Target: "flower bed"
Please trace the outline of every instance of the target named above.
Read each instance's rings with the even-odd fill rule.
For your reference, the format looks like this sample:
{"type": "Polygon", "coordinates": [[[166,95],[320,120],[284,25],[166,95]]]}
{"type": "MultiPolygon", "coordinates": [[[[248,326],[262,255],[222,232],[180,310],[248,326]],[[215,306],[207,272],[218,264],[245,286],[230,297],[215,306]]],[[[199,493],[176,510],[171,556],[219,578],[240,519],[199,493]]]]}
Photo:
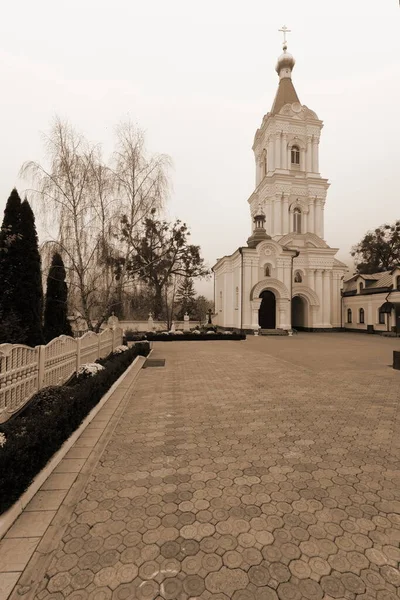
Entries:
{"type": "Polygon", "coordinates": [[[150,349],[148,342],[142,342],[125,351],[114,354],[95,363],[104,367],[93,375],[93,369],[88,369],[65,385],[45,388],[36,394],[22,412],[0,426],[0,438],[2,442],[0,448],[0,514],[9,508],[28,487],[36,475],[42,470],[53,455],[79,426],[86,416],[101,399],[113,384],[125,371],[137,356],[148,356],[150,349]]]}
{"type": "MultiPolygon", "coordinates": [[[[143,334],[142,339],[146,339],[149,341],[187,341],[232,340],[246,340],[246,334],[224,331],[226,332],[219,332],[209,331],[205,332],[196,330],[191,332],[183,332],[179,331],[175,332],[150,332],[143,334]]],[[[131,340],[127,335],[127,341],[131,340]]]]}

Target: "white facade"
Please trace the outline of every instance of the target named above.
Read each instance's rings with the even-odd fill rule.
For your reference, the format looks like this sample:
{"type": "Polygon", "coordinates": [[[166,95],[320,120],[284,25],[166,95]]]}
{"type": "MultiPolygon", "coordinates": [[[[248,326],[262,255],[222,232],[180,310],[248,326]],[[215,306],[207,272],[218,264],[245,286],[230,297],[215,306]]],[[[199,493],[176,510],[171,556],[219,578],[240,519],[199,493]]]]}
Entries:
{"type": "Polygon", "coordinates": [[[359,274],[352,277],[345,282],[343,288],[343,325],[346,330],[355,331],[375,332],[379,333],[388,332],[400,334],[400,268],[396,268],[391,271],[367,275],[359,274]],[[385,313],[381,310],[385,306],[385,313]]]}
{"type": "Polygon", "coordinates": [[[338,249],[330,248],[324,240],[324,209],[329,182],[321,177],[319,170],[319,142],[323,124],[315,113],[299,102],[291,77],[295,60],[284,48],[284,52],[278,60],[279,87],[271,110],[263,119],[261,126],[256,133],[253,148],[255,159],[255,190],[248,200],[250,209],[252,232],[247,247],[241,247],[232,254],[219,259],[213,268],[215,275],[215,323],[221,327],[245,329],[307,328],[328,329],[341,326],[341,283],[347,267],[335,258],[338,249]]]}

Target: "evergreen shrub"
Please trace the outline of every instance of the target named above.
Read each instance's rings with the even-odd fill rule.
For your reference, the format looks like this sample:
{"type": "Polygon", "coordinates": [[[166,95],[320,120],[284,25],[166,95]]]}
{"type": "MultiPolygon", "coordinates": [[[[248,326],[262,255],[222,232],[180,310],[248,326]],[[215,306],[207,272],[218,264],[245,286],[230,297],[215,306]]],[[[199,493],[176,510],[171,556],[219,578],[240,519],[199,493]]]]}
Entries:
{"type": "Polygon", "coordinates": [[[5,436],[5,442],[0,448],[0,514],[9,508],[29,486],[33,479],[46,465],[53,455],[74,432],[92,409],[129,366],[137,356],[147,356],[151,348],[146,341],[135,345],[127,351],[98,361],[105,368],[96,375],[79,381],[75,378],[63,386],[47,387],[40,391],[33,397],[24,410],[0,426],[0,437],[5,436]]]}
{"type": "Polygon", "coordinates": [[[125,338],[127,342],[139,339],[151,341],[191,341],[220,340],[246,340],[246,333],[230,332],[217,332],[210,336],[206,331],[200,331],[198,330],[193,332],[150,332],[144,333],[141,337],[137,334],[131,336],[128,330],[125,334],[125,338]]]}

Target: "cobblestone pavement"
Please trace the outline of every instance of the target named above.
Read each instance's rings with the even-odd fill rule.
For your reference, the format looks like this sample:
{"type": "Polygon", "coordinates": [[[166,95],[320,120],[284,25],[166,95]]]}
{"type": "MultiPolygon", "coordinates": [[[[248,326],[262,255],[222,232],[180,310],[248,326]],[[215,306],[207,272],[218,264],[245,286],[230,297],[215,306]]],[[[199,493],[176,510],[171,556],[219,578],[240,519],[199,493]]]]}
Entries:
{"type": "Polygon", "coordinates": [[[156,344],[152,358],[166,358],[166,367],[144,369],[127,408],[87,486],[37,596],[40,600],[174,599],[229,600],[314,600],[335,598],[393,600],[400,598],[400,434],[399,419],[400,373],[388,367],[399,341],[351,334],[301,334],[293,338],[251,338],[244,342],[185,342],[156,344]]]}

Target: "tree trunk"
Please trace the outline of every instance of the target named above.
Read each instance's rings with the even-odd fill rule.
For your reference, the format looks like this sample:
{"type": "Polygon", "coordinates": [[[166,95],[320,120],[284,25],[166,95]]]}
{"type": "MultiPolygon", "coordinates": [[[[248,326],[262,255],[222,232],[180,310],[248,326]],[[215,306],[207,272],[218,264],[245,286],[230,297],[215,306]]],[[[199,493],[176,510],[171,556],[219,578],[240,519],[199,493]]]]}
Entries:
{"type": "Polygon", "coordinates": [[[162,316],[163,308],[162,287],[157,285],[156,285],[154,289],[155,289],[154,298],[154,320],[159,320],[162,316]]]}

